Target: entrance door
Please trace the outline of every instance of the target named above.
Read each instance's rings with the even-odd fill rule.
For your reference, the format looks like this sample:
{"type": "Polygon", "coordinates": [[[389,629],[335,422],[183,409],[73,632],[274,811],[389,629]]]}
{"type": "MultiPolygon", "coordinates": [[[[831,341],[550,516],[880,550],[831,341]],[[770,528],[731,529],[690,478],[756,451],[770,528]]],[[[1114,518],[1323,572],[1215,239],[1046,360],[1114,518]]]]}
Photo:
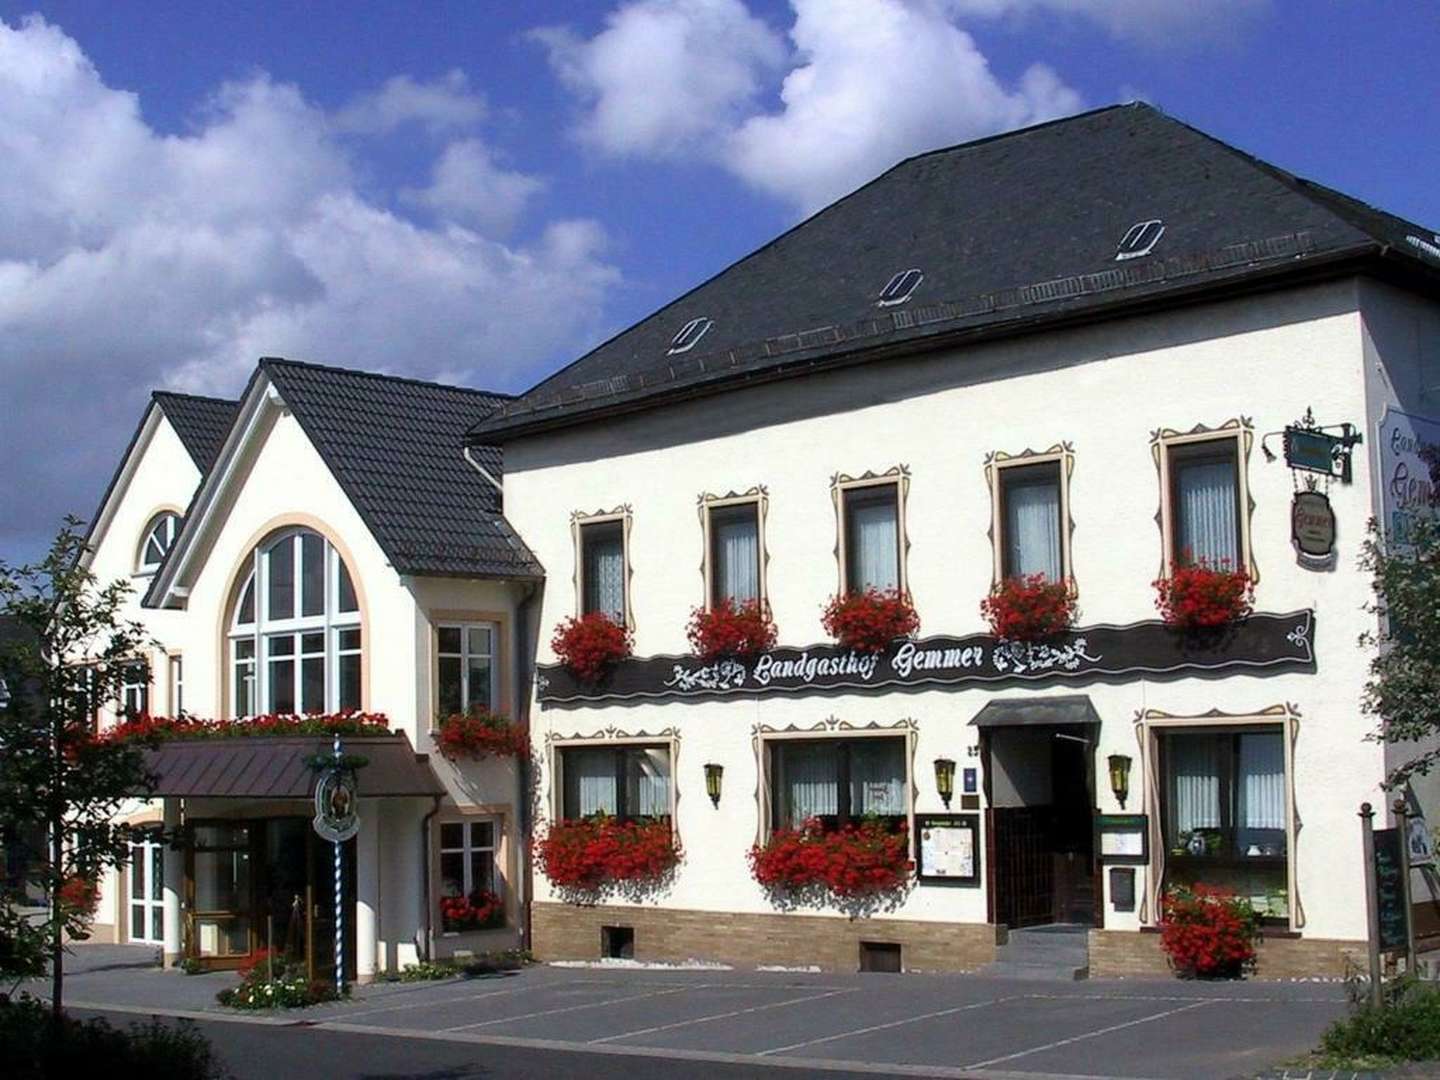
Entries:
{"type": "Polygon", "coordinates": [[[136,836],[130,845],[129,884],[129,940],[134,943],[163,944],[163,846],[159,840],[159,830],[148,830],[136,836]]]}

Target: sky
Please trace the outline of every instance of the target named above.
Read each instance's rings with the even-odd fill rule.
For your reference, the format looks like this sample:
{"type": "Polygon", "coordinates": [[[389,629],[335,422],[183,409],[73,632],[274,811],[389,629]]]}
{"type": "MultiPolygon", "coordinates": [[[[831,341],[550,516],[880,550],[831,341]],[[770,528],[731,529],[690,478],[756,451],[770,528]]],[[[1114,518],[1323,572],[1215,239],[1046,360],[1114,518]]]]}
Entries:
{"type": "Polygon", "coordinates": [[[519,392],[909,154],[1121,101],[1143,99],[1226,141],[1428,227],[1440,230],[1440,3],[1411,0],[644,0],[384,3],[163,0],[0,3],[0,522],[0,561],[36,558],[66,513],[92,515],[154,388],[235,396],[261,356],[274,355],[519,392]]]}

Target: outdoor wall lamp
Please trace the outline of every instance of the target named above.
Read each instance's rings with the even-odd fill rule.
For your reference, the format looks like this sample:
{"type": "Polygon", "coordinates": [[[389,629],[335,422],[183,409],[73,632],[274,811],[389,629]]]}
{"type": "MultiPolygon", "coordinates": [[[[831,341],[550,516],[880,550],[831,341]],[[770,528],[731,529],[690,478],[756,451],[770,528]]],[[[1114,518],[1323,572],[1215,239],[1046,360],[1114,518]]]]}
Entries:
{"type": "Polygon", "coordinates": [[[954,783],[956,763],[953,759],[943,758],[936,758],[934,764],[937,791],[948,811],[954,792],[954,783]]]}
{"type": "Polygon", "coordinates": [[[1108,757],[1109,776],[1111,789],[1123,810],[1129,793],[1129,776],[1132,760],[1128,755],[1114,754],[1108,757]]]}
{"type": "Polygon", "coordinates": [[[718,808],[722,788],[723,766],[715,763],[708,763],[704,765],[706,789],[707,793],[714,806],[718,808]]]}

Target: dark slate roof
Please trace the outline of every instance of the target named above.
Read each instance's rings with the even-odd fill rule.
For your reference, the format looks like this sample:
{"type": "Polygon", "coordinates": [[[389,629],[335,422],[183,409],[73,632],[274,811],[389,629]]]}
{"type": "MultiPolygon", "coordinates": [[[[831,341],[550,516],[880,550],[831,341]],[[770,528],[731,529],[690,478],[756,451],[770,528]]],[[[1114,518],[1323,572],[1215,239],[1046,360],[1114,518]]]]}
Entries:
{"type": "Polygon", "coordinates": [[[239,408],[239,401],[162,391],[156,391],[151,395],[172,426],[203,477],[207,475],[219,455],[239,408]]]}
{"type": "Polygon", "coordinates": [[[1084,319],[1102,318],[1301,273],[1337,272],[1342,260],[1384,260],[1398,272],[1440,283],[1440,259],[1423,247],[1438,244],[1433,233],[1256,159],[1143,104],[1115,106],[911,158],[787,232],[487,416],[473,431],[475,440],[493,440],[715,391],[730,385],[803,373],[821,365],[851,362],[1084,319]],[[1150,256],[1116,261],[1117,246],[1128,228],[1146,219],[1163,219],[1166,231],[1150,256]],[[909,302],[893,307],[877,307],[878,294],[893,274],[915,266],[926,275],[909,302]],[[714,319],[712,327],[691,352],[667,357],[670,340],[690,319],[714,319]]]}
{"type": "MultiPolygon", "coordinates": [[[[407,574],[539,578],[544,570],[502,515],[498,491],[462,456],[466,430],[507,398],[496,393],[266,357],[258,369],[270,379],[397,571],[407,574]]],[[[480,446],[471,454],[498,482],[503,474],[500,449],[480,446]]]]}

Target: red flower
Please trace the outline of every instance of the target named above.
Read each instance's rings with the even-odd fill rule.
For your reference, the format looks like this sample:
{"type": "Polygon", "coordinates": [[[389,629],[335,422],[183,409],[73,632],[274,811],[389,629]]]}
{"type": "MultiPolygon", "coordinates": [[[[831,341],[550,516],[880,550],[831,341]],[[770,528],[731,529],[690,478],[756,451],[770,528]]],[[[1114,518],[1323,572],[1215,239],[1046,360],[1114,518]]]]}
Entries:
{"type": "Polygon", "coordinates": [[[633,654],[633,634],[628,628],[616,622],[602,612],[591,612],[576,618],[567,618],[558,625],[551,642],[551,647],[558,659],[579,678],[586,681],[594,681],[612,664],[633,654]]]}
{"type": "Polygon", "coordinates": [[[1162,901],[1161,936],[1162,945],[1176,970],[1183,975],[1195,977],[1236,977],[1255,960],[1255,942],[1258,936],[1258,920],[1249,902],[1224,889],[1197,884],[1189,888],[1176,887],[1169,890],[1162,901]]]}
{"type": "Polygon", "coordinates": [[[439,904],[443,929],[447,931],[459,931],[490,928],[502,924],[504,917],[504,903],[498,895],[488,890],[474,890],[469,896],[450,896],[442,897],[439,904]]]}
{"type": "Polygon", "coordinates": [[[1067,581],[1050,581],[1042,574],[1006,578],[981,603],[981,612],[989,622],[993,635],[1004,640],[1024,642],[1040,641],[1061,634],[1073,626],[1078,611],[1067,581]]]}
{"type": "Polygon", "coordinates": [[[776,830],[765,844],[753,846],[748,855],[753,878],[767,889],[785,892],[818,887],[844,898],[903,890],[908,884],[912,868],[908,853],[908,835],[904,827],[894,833],[880,822],[868,822],[826,832],[817,819],[807,820],[800,829],[776,830]]]}
{"type": "Polygon", "coordinates": [[[546,835],[535,841],[535,856],[542,870],[552,883],[561,888],[596,892],[608,885],[623,882],[651,883],[661,881],[678,863],[681,853],[667,820],[622,822],[608,816],[586,820],[566,820],[553,823],[546,835]]]}
{"type": "Polygon", "coordinates": [[[442,719],[435,735],[435,741],[442,754],[452,760],[459,757],[483,758],[488,755],[521,757],[529,753],[528,733],[505,716],[481,709],[465,714],[455,714],[442,719]]]}
{"type": "Polygon", "coordinates": [[[1203,559],[1195,563],[1185,551],[1180,562],[1172,564],[1169,576],[1156,579],[1152,584],[1156,591],[1156,606],[1166,624],[1179,629],[1194,629],[1220,627],[1247,618],[1253,610],[1254,582],[1244,569],[1230,569],[1227,560],[1214,567],[1203,559]]]}
{"type": "Polygon", "coordinates": [[[338,713],[286,714],[266,714],[244,719],[208,720],[188,716],[162,717],[139,714],[117,724],[103,732],[100,739],[109,741],[225,738],[273,735],[378,735],[390,733],[388,718],[382,713],[367,713],[352,710],[338,713]]]}
{"type": "Polygon", "coordinates": [[[750,600],[738,605],[728,597],[717,602],[707,611],[703,608],[696,608],[692,612],[687,634],[696,655],[703,661],[708,662],[723,656],[748,656],[773,648],[777,638],[776,625],[758,600],[750,600]]]}
{"type": "Polygon", "coordinates": [[[823,629],[845,647],[859,652],[876,653],[883,652],[895,638],[912,636],[919,629],[920,621],[909,595],[897,589],[881,591],[872,587],[861,593],[838,594],[831,599],[823,611],[822,621],[823,629]]]}
{"type": "Polygon", "coordinates": [[[93,918],[99,906],[100,894],[98,882],[92,878],[81,875],[71,875],[63,881],[58,891],[61,906],[69,913],[87,920],[93,918]]]}

